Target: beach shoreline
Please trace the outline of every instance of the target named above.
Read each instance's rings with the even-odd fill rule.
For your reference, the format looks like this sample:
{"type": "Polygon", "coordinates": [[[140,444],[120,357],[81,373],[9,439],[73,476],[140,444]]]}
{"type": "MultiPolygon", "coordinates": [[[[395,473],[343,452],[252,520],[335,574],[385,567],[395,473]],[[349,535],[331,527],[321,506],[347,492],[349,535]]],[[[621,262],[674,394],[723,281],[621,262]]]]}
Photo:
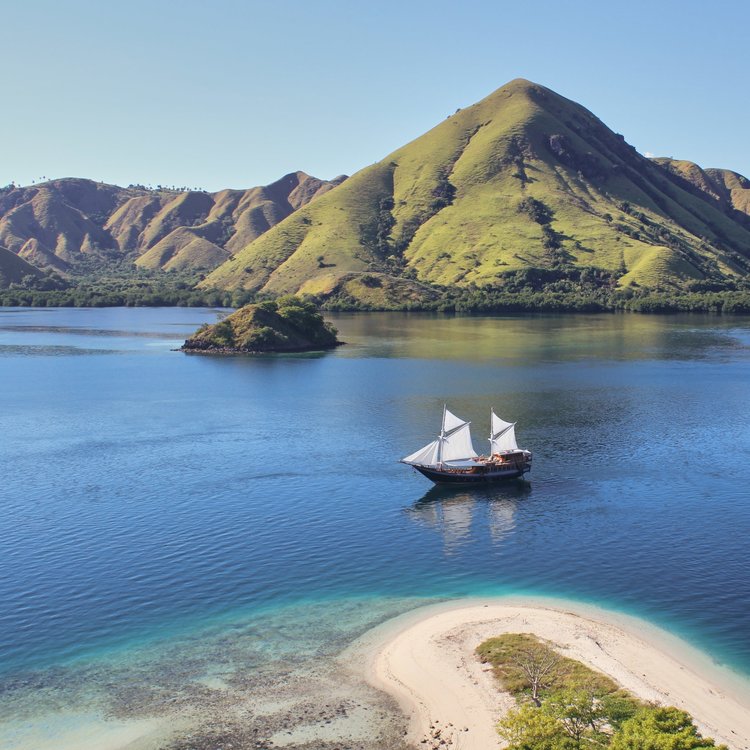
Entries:
{"type": "Polygon", "coordinates": [[[449,747],[482,750],[500,745],[495,723],[515,703],[511,696],[500,689],[489,666],[480,663],[473,651],[484,639],[506,632],[532,633],[557,645],[557,651],[609,676],[641,699],[681,708],[692,714],[701,733],[736,750],[750,750],[750,681],[714,662],[709,655],[650,623],[631,616],[572,601],[514,596],[510,597],[464,599],[428,605],[395,618],[369,631],[344,652],[341,658],[356,665],[367,681],[395,699],[409,720],[408,742],[428,748],[437,735],[449,747]]]}

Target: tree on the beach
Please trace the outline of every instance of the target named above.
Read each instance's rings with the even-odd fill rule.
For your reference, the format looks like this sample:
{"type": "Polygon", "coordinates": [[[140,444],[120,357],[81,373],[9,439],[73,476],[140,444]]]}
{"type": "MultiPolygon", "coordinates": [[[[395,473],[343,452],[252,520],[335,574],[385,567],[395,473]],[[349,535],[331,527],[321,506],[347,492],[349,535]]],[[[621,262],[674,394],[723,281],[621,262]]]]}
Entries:
{"type": "MultiPolygon", "coordinates": [[[[553,644],[541,640],[530,634],[506,633],[483,642],[477,649],[477,653],[482,662],[492,664],[495,675],[501,682],[504,688],[519,699],[530,699],[538,706],[544,701],[545,693],[569,689],[587,690],[601,696],[614,696],[619,690],[618,685],[608,677],[587,667],[582,663],[561,655],[553,648],[553,644]]],[[[631,710],[623,718],[633,715],[631,710]]]]}
{"type": "Polygon", "coordinates": [[[610,728],[613,732],[619,729],[624,722],[634,716],[638,709],[642,707],[642,703],[632,695],[623,690],[618,690],[605,694],[601,698],[602,710],[607,718],[607,722],[610,728]]]}
{"type": "Polygon", "coordinates": [[[569,738],[561,725],[555,718],[533,706],[527,704],[516,710],[510,711],[499,723],[497,729],[501,737],[508,743],[506,750],[566,750],[571,747],[569,738]]]}
{"type": "Polygon", "coordinates": [[[540,692],[549,686],[549,679],[554,673],[560,659],[556,653],[540,644],[532,644],[527,647],[518,650],[513,657],[514,662],[527,678],[530,690],[530,697],[537,706],[541,706],[540,692]]]}
{"type": "Polygon", "coordinates": [[[541,641],[531,634],[506,633],[485,641],[476,648],[482,663],[490,663],[505,689],[519,701],[519,708],[510,711],[497,725],[497,731],[507,743],[507,750],[708,750],[729,750],[723,745],[717,746],[714,740],[700,735],[690,715],[676,708],[643,703],[608,677],[591,669],[580,662],[558,654],[549,642],[541,641]]]}
{"type": "Polygon", "coordinates": [[[568,688],[546,695],[542,707],[535,707],[529,704],[509,713],[498,725],[498,732],[508,743],[508,750],[538,750],[543,747],[552,750],[579,750],[583,748],[603,748],[608,746],[611,734],[611,724],[604,695],[592,689],[580,689],[568,688]]]}
{"type": "Polygon", "coordinates": [[[551,694],[545,700],[542,710],[556,720],[563,728],[566,734],[572,741],[577,749],[581,746],[582,741],[585,737],[590,748],[609,738],[604,733],[611,723],[607,710],[607,704],[603,701],[604,696],[596,691],[585,689],[565,689],[551,694]]]}
{"type": "Polygon", "coordinates": [[[580,690],[564,690],[547,696],[540,708],[527,703],[516,710],[511,710],[498,724],[497,731],[507,743],[507,750],[592,750],[599,748],[613,750],[729,750],[725,745],[716,745],[714,740],[700,735],[690,715],[676,708],[657,706],[642,706],[617,729],[617,718],[608,715],[608,703],[590,691],[580,690]]]}
{"type": "Polygon", "coordinates": [[[611,750],[708,750],[728,750],[725,745],[717,746],[712,738],[703,738],[699,733],[690,715],[684,711],[673,707],[648,706],[639,710],[634,716],[623,723],[619,731],[615,733],[610,744],[611,750]]]}

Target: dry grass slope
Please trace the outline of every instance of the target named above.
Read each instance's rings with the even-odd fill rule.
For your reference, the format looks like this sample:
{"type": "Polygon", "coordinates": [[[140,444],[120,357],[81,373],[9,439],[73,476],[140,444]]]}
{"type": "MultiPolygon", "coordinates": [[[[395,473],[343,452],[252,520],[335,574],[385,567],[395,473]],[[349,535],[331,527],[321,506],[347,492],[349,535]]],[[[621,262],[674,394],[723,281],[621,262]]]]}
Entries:
{"type": "Polygon", "coordinates": [[[0,244],[39,268],[50,268],[63,272],[73,270],[84,261],[91,267],[92,262],[127,258],[143,268],[208,272],[229,258],[234,250],[243,247],[299,208],[343,181],[343,176],[327,182],[296,171],[270,185],[243,190],[226,190],[211,194],[200,191],[150,190],[140,187],[123,188],[80,179],[63,179],[23,188],[5,188],[0,191],[0,244]]]}

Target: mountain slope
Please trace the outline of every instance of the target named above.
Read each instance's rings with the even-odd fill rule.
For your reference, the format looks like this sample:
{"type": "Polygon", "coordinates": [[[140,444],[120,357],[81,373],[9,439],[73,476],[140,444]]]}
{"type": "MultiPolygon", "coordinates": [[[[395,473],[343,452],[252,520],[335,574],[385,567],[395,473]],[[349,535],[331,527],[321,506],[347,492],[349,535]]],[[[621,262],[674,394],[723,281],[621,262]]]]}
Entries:
{"type": "Polygon", "coordinates": [[[36,268],[15,254],[3,247],[0,247],[0,289],[12,283],[18,283],[26,276],[30,275],[38,278],[41,274],[36,268]]]}
{"type": "Polygon", "coordinates": [[[585,108],[541,86],[517,79],[474,105],[454,114],[424,135],[348,179],[342,186],[299,210],[242,249],[205,279],[202,286],[276,293],[332,293],[360,274],[381,273],[446,286],[502,284],[506,271],[530,267],[556,268],[593,266],[615,273],[622,285],[634,284],[654,288],[678,285],[690,279],[742,277],[750,270],[750,229],[668,169],[642,156],[585,108]]]}
{"type": "Polygon", "coordinates": [[[46,184],[36,188],[21,188],[5,192],[0,198],[0,244],[35,264],[48,265],[63,269],[84,255],[99,253],[107,254],[117,250],[117,245],[113,239],[92,216],[103,216],[116,206],[118,189],[84,180],[69,180],[46,184]]]}
{"type": "Polygon", "coordinates": [[[750,180],[739,174],[730,170],[711,168],[704,169],[693,162],[666,158],[657,158],[653,160],[669,170],[706,194],[717,202],[723,210],[732,209],[750,216],[750,180]]]}
{"type": "Polygon", "coordinates": [[[225,190],[215,194],[186,193],[179,196],[159,212],[144,230],[138,245],[148,249],[136,261],[139,266],[169,270],[191,268],[214,268],[229,257],[234,250],[245,246],[305,204],[327,191],[343,180],[323,181],[300,172],[287,175],[273,184],[244,191],[236,190],[225,190]]]}
{"type": "Polygon", "coordinates": [[[69,271],[86,259],[90,262],[129,258],[143,267],[188,270],[210,270],[228,258],[235,249],[246,245],[301,206],[340,183],[345,177],[326,182],[297,171],[270,185],[243,190],[226,190],[211,194],[199,191],[150,190],[140,187],[122,188],[82,179],[63,179],[23,188],[4,188],[0,193],[0,244],[37,267],[69,271]]]}

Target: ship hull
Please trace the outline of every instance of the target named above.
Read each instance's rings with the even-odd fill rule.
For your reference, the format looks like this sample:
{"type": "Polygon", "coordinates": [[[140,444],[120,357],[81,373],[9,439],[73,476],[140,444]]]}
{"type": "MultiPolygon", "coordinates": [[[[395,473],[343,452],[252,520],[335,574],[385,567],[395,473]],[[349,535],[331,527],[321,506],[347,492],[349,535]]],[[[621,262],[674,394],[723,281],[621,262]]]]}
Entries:
{"type": "Polygon", "coordinates": [[[442,470],[414,465],[415,469],[436,484],[475,484],[504,481],[521,477],[531,469],[530,465],[503,469],[486,468],[480,471],[464,472],[458,472],[454,470],[442,470]]]}

